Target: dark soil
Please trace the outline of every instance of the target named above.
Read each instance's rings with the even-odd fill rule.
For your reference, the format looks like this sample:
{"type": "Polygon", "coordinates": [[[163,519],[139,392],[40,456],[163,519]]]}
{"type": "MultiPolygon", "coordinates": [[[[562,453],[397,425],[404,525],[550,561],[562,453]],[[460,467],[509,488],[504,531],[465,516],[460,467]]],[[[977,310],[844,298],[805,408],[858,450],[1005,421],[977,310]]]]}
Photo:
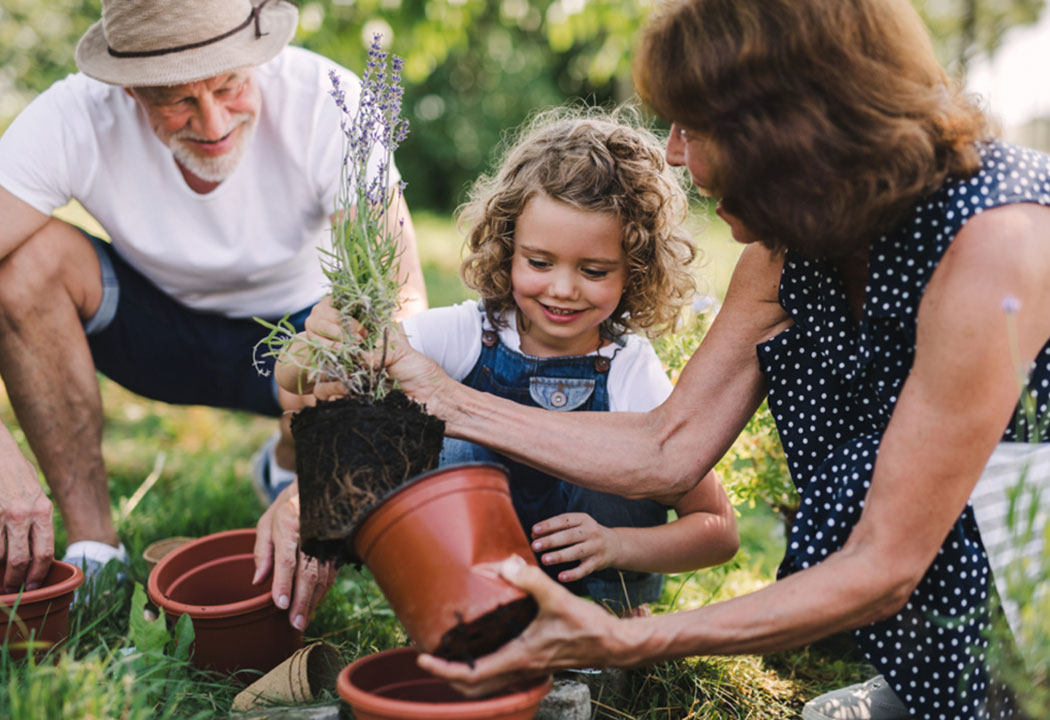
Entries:
{"type": "Polygon", "coordinates": [[[514,638],[521,634],[538,613],[538,607],[534,598],[530,596],[501,606],[468,624],[460,623],[444,634],[433,654],[448,660],[465,662],[473,666],[474,660],[495,651],[514,638]]]}
{"type": "Polygon", "coordinates": [[[351,545],[353,532],[364,517],[389,493],[412,478],[437,466],[444,433],[444,422],[429,415],[400,391],[394,391],[376,405],[366,405],[353,398],[342,398],[305,408],[293,416],[291,427],[296,446],[296,462],[300,499],[300,542],[304,552],[321,560],[358,562],[351,545]]]}

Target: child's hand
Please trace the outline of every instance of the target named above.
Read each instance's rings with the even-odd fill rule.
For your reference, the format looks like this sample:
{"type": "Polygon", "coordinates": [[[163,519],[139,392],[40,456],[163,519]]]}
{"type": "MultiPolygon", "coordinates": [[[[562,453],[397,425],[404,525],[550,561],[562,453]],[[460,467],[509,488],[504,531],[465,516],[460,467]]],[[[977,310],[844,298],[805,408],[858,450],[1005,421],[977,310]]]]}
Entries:
{"type": "Polygon", "coordinates": [[[533,540],[531,546],[534,551],[542,553],[541,562],[545,565],[553,565],[573,561],[580,561],[578,566],[559,573],[558,579],[563,582],[572,582],[594,572],[614,565],[620,553],[620,542],[615,530],[602,526],[587,513],[567,513],[547,519],[532,527],[533,540]]]}

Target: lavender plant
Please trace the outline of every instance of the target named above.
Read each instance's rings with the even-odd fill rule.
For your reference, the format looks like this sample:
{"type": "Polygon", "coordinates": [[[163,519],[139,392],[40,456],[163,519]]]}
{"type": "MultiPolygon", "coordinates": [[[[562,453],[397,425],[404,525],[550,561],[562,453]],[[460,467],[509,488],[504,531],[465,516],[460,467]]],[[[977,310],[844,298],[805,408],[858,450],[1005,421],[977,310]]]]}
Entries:
{"type": "Polygon", "coordinates": [[[357,108],[347,108],[345,91],[338,74],[331,70],[331,95],[342,114],[341,123],[344,139],[342,170],[331,230],[331,249],[322,249],[322,268],[329,282],[333,307],[339,312],[343,335],[336,344],[298,337],[287,318],[276,324],[258,320],[272,331],[262,342],[269,349],[265,356],[280,357],[304,370],[312,381],[340,381],[351,396],[373,404],[383,399],[396,385],[380,363],[370,362],[394,326],[394,316],[399,307],[399,263],[403,220],[393,217],[406,183],[401,182],[391,189],[392,154],[407,135],[408,121],[400,116],[403,91],[401,84],[402,58],[388,55],[381,47],[378,33],[371,43],[357,108]]]}

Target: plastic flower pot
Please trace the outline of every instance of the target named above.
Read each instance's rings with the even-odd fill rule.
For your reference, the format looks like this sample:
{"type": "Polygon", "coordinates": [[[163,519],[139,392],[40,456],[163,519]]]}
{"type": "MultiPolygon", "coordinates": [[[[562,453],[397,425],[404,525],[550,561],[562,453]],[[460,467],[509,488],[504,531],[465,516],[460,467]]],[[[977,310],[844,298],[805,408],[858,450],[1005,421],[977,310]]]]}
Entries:
{"type": "Polygon", "coordinates": [[[197,667],[227,673],[248,669],[267,672],[302,646],[302,634],[291,627],[287,611],[279,609],[272,601],[269,582],[253,586],[255,529],[240,529],[209,535],[184,545],[167,554],[150,573],[148,587],[150,599],[174,621],[184,613],[192,618],[195,636],[191,659],[197,667]]]}
{"type": "Polygon", "coordinates": [[[343,669],[337,680],[337,689],[341,697],[350,704],[358,720],[530,720],[536,715],[541,701],[550,690],[553,680],[548,676],[512,688],[500,694],[481,699],[468,699],[444,681],[419,668],[416,662],[418,651],[414,648],[402,648],[382,652],[361,658],[343,669]]]}
{"type": "MultiPolygon", "coordinates": [[[[37,589],[0,595],[0,642],[4,642],[11,657],[18,659],[24,657],[30,646],[38,656],[66,638],[69,630],[69,607],[73,599],[74,591],[84,583],[85,578],[82,570],[74,565],[56,560],[52,564],[42,586],[37,589]]],[[[0,578],[7,567],[0,561],[0,578]]]]}
{"type": "Polygon", "coordinates": [[[447,467],[419,476],[392,493],[365,517],[352,538],[354,551],[368,567],[414,644],[426,652],[467,662],[493,651],[520,633],[538,612],[534,599],[498,576],[494,566],[513,554],[535,566],[536,562],[512,504],[504,467],[492,464],[472,463],[447,467]]]}

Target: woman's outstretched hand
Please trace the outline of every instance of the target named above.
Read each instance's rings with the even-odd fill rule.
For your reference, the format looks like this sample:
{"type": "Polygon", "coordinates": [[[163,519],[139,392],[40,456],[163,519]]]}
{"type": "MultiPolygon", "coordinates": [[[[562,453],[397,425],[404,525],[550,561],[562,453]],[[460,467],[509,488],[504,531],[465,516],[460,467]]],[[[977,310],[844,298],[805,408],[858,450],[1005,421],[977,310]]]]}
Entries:
{"type": "Polygon", "coordinates": [[[539,606],[539,614],[523,633],[496,652],[478,659],[472,668],[464,663],[447,661],[428,654],[421,655],[418,661],[420,667],[451,682],[454,687],[470,697],[486,695],[516,682],[544,675],[555,669],[593,667],[617,664],[626,658],[618,657],[615,651],[618,627],[626,624],[595,604],[578,598],[552,580],[539,568],[525,563],[521,558],[514,556],[504,561],[499,568],[500,576],[512,584],[533,595],[539,606]]]}

